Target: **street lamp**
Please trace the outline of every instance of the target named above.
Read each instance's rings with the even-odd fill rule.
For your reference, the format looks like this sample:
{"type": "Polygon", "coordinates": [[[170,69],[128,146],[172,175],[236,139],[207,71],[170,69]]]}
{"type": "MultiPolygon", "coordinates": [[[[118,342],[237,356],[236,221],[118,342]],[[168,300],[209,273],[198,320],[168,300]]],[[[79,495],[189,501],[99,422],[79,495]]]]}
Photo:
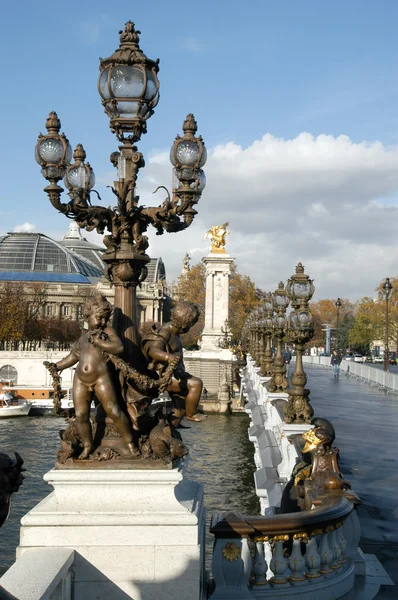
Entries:
{"type": "Polygon", "coordinates": [[[221,332],[223,336],[219,341],[219,347],[223,349],[227,349],[230,347],[231,335],[231,328],[230,330],[228,319],[225,319],[224,323],[221,327],[221,332]]]}
{"type": "Polygon", "coordinates": [[[287,322],[286,317],[286,311],[289,301],[283,282],[278,283],[278,288],[273,295],[273,306],[276,314],[273,318],[273,323],[274,333],[276,340],[276,355],[273,362],[272,375],[271,379],[268,384],[268,390],[272,393],[278,391],[284,391],[289,386],[286,377],[286,368],[284,359],[282,353],[282,349],[283,341],[286,331],[287,322]]]}
{"type": "Polygon", "coordinates": [[[124,343],[124,358],[128,363],[137,365],[141,360],[137,325],[136,288],[146,277],[149,257],[146,253],[148,246],[147,229],[151,224],[158,234],[181,231],[188,227],[197,213],[194,206],[199,200],[205,184],[205,178],[202,168],[206,161],[206,150],[202,137],[196,137],[197,125],[193,115],[189,113],[183,124],[183,136],[177,136],[171,149],[171,161],[174,168],[174,183],[172,192],[159,207],[138,206],[139,198],[136,194],[136,182],[139,169],[145,165],[143,156],[134,145],[147,130],[147,122],[159,100],[159,61],[148,59],[139,46],[139,32],[130,20],[120,34],[120,47],[108,58],[100,60],[98,87],[104,109],[110,120],[110,128],[121,144],[118,150],[110,155],[111,164],[117,169],[118,178],[111,189],[117,199],[117,207],[92,206],[90,197],[96,178],[90,164],[85,162],[86,154],[80,143],[72,154],[75,162],[71,164],[72,149],[65,135],[60,133],[61,124],[56,112],[51,112],[46,122],[47,134],[39,136],[36,146],[36,159],[42,169],[42,174],[49,183],[45,190],[53,206],[88,231],[95,230],[99,233],[110,232],[104,238],[106,250],[102,258],[106,265],[105,274],[115,287],[114,316],[113,325],[124,343]],[[70,200],[66,203],[61,202],[62,187],[57,184],[63,178],[70,200]]]}
{"type": "Polygon", "coordinates": [[[384,282],[382,286],[383,294],[383,298],[384,296],[386,302],[385,325],[385,342],[384,365],[384,371],[388,372],[389,370],[389,320],[388,321],[389,316],[388,312],[389,304],[389,300],[391,296],[392,289],[393,287],[391,283],[390,278],[387,277],[384,282]]]}
{"type": "Polygon", "coordinates": [[[342,305],[340,298],[337,298],[335,305],[337,312],[336,332],[336,343],[338,353],[340,351],[339,328],[339,321],[340,309],[342,305]]]}
{"type": "Polygon", "coordinates": [[[300,262],[296,268],[296,274],[291,277],[288,282],[286,288],[287,295],[293,309],[289,316],[288,337],[294,344],[296,358],[294,371],[291,377],[291,387],[287,390],[289,395],[288,401],[284,408],[285,417],[286,423],[295,423],[310,422],[313,414],[313,409],[309,403],[308,398],[310,391],[304,387],[307,382],[307,378],[303,368],[303,363],[302,358],[306,344],[312,337],[314,332],[314,328],[312,316],[308,308],[308,303],[312,296],[315,290],[312,280],[304,272],[304,268],[300,262]]]}
{"type": "Polygon", "coordinates": [[[264,349],[261,362],[261,376],[271,376],[273,363],[271,344],[271,340],[274,326],[273,317],[273,297],[271,292],[267,292],[265,296],[265,301],[263,305],[264,317],[261,322],[263,337],[263,347],[264,349]]]}

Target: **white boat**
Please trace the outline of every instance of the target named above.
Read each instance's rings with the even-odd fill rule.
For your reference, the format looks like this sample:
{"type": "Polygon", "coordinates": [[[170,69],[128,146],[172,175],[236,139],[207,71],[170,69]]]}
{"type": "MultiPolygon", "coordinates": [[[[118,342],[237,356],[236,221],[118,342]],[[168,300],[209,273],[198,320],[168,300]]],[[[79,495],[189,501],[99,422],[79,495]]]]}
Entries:
{"type": "MultiPolygon", "coordinates": [[[[8,386],[3,388],[3,391],[18,397],[23,401],[29,403],[31,407],[29,415],[31,417],[33,416],[54,415],[54,407],[52,395],[53,391],[53,386],[15,385],[11,387],[8,386]]],[[[71,391],[71,388],[65,388],[66,394],[61,403],[61,409],[64,411],[73,408],[73,403],[71,391]]]]}
{"type": "Polygon", "coordinates": [[[27,416],[31,409],[31,404],[25,400],[16,399],[10,394],[6,392],[0,394],[0,418],[7,418],[14,417],[27,416]]]}

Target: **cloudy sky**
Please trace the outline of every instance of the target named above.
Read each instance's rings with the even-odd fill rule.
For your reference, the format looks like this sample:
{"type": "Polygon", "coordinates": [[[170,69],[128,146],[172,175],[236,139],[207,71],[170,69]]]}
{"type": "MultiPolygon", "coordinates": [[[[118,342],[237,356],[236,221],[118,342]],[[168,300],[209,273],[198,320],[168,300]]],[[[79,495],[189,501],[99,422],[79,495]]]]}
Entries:
{"type": "Polygon", "coordinates": [[[257,0],[221,2],[203,0],[199,6],[176,0],[153,0],[150,5],[121,0],[114,6],[103,0],[89,1],[71,0],[64,9],[62,4],[43,0],[35,4],[25,0],[3,7],[0,34],[3,58],[3,92],[0,98],[0,122],[1,126],[0,233],[16,230],[36,230],[58,239],[67,231],[68,221],[51,207],[42,189],[46,185],[33,158],[33,147],[50,110],[56,110],[72,146],[82,141],[96,174],[98,190],[106,205],[114,203],[108,188],[114,177],[108,156],[117,146],[97,94],[98,56],[109,56],[118,45],[118,31],[130,17],[141,31],[141,48],[152,58],[160,57],[161,100],[139,146],[146,159],[138,190],[144,205],[160,204],[165,193],[151,194],[158,185],[171,186],[170,148],[187,112],[194,112],[208,149],[207,186],[198,206],[199,213],[189,230],[157,237],[150,231],[150,256],[163,256],[170,281],[177,278],[186,251],[196,263],[210,250],[202,235],[213,225],[229,221],[231,231],[226,248],[236,259],[239,270],[252,278],[261,289],[274,289],[280,279],[287,280],[300,260],[316,283],[316,299],[341,297],[353,299],[372,294],[381,279],[397,275],[398,169],[398,85],[396,76],[398,4],[395,0],[338,0],[330,3],[308,0],[257,0]]]}

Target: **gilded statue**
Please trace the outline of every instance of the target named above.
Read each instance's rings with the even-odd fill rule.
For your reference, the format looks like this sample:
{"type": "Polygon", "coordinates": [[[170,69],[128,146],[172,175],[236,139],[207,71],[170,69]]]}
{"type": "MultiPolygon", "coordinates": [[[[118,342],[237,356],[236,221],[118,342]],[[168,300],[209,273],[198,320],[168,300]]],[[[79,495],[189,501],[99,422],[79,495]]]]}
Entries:
{"type": "Polygon", "coordinates": [[[310,422],[314,427],[302,434],[302,439],[305,443],[302,448],[303,460],[297,463],[293,469],[291,478],[284,490],[281,504],[282,512],[295,512],[299,510],[311,510],[314,494],[318,494],[333,490],[338,490],[355,503],[359,502],[358,497],[350,490],[351,486],[349,482],[343,478],[339,464],[339,451],[333,444],[335,437],[335,431],[331,422],[325,418],[316,417],[310,422]]]}
{"type": "Polygon", "coordinates": [[[229,223],[227,222],[219,226],[214,226],[205,233],[204,239],[209,238],[211,239],[211,253],[225,253],[226,237],[230,233],[227,229],[229,223]]]}

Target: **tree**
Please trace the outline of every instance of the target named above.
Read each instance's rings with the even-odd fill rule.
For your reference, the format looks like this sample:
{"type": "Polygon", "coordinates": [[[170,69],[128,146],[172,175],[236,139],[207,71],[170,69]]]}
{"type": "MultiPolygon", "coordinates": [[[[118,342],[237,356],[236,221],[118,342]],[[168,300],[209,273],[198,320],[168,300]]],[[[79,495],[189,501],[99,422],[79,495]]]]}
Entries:
{"type": "MultiPolygon", "coordinates": [[[[388,304],[389,328],[389,349],[394,351],[398,354],[398,277],[394,277],[390,279],[392,286],[391,293],[388,304]]],[[[379,306],[378,316],[379,328],[379,335],[376,339],[385,340],[386,308],[386,303],[382,287],[384,280],[380,282],[377,288],[378,299],[377,303],[379,306]]]]}
{"type": "Polygon", "coordinates": [[[186,334],[182,335],[183,346],[187,349],[198,349],[197,343],[202,333],[204,327],[205,305],[205,267],[202,262],[192,266],[189,271],[179,277],[177,287],[177,295],[178,299],[186,300],[192,302],[198,306],[200,314],[198,322],[186,334]]]}
{"type": "Polygon", "coordinates": [[[249,276],[241,275],[237,270],[236,265],[233,264],[231,269],[230,290],[229,324],[232,334],[232,342],[239,342],[241,338],[241,334],[243,326],[249,314],[262,303],[264,302],[264,292],[255,286],[249,276]]]}
{"type": "Polygon", "coordinates": [[[20,284],[12,282],[5,282],[0,289],[0,341],[3,343],[9,341],[18,341],[22,339],[24,329],[26,310],[26,306],[21,297],[23,290],[20,284]]]}
{"type": "MultiPolygon", "coordinates": [[[[231,275],[229,283],[230,296],[229,313],[229,326],[231,330],[232,338],[232,342],[236,342],[240,340],[243,325],[249,313],[261,303],[264,294],[260,289],[256,288],[250,277],[240,274],[237,270],[236,265],[232,264],[231,275]]],[[[195,348],[203,330],[204,324],[205,298],[205,267],[203,263],[198,263],[191,268],[188,272],[180,276],[177,287],[177,294],[178,298],[193,302],[199,307],[200,315],[199,321],[188,333],[183,336],[184,348],[195,348]]]]}
{"type": "MultiPolygon", "coordinates": [[[[315,346],[325,346],[325,325],[330,324],[332,331],[332,335],[337,343],[336,328],[337,330],[337,309],[335,305],[337,299],[323,299],[310,304],[311,313],[313,317],[315,330],[312,342],[315,346]]],[[[348,331],[353,321],[354,305],[347,299],[341,299],[341,306],[339,312],[339,337],[338,344],[340,349],[344,349],[348,344],[348,331]]]]}
{"type": "Polygon", "coordinates": [[[47,294],[45,285],[41,283],[32,283],[28,286],[19,282],[13,282],[9,281],[4,283],[0,288],[0,341],[3,346],[5,342],[13,342],[17,346],[21,341],[25,349],[26,341],[33,340],[39,329],[38,325],[40,309],[43,305],[47,294]]]}
{"type": "Polygon", "coordinates": [[[349,335],[349,343],[353,348],[366,354],[369,353],[371,344],[374,340],[379,338],[380,328],[380,304],[374,301],[374,299],[369,297],[363,297],[358,304],[354,323],[349,335]]]}

